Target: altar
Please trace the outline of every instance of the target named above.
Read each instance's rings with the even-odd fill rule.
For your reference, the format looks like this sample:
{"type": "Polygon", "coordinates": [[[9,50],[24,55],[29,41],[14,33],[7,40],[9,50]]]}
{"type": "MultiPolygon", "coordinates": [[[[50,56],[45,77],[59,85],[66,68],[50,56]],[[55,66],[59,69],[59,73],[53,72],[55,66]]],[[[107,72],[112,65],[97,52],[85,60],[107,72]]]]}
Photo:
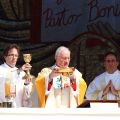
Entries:
{"type": "Polygon", "coordinates": [[[113,120],[115,118],[120,118],[120,110],[119,108],[113,109],[105,108],[101,109],[95,108],[77,108],[73,109],[69,108],[62,109],[58,108],[60,109],[55,109],[39,108],[0,108],[0,118],[6,120],[11,119],[16,120],[14,119],[21,120],[42,120],[46,119],[51,120],[49,119],[56,120],[84,120],[88,119],[91,120],[102,119],[107,118],[105,119],[113,120]]]}

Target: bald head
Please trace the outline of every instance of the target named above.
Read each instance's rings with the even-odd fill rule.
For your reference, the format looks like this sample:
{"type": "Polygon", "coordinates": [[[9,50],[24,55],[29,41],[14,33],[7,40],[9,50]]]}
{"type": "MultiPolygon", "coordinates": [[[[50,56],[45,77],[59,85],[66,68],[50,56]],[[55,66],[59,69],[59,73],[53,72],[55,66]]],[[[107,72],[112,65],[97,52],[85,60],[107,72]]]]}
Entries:
{"type": "Polygon", "coordinates": [[[62,46],[61,46],[56,50],[55,57],[56,60],[56,57],[60,55],[61,53],[68,52],[70,55],[70,51],[69,48],[62,46]]]}

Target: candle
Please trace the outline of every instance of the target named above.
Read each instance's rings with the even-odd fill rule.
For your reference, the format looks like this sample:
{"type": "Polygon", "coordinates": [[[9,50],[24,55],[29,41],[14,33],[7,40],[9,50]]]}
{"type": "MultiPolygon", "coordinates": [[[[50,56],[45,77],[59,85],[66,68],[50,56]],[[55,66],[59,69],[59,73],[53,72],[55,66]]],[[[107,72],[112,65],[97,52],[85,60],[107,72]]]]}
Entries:
{"type": "Polygon", "coordinates": [[[10,97],[10,81],[6,81],[5,84],[5,95],[6,97],[10,97]]]}

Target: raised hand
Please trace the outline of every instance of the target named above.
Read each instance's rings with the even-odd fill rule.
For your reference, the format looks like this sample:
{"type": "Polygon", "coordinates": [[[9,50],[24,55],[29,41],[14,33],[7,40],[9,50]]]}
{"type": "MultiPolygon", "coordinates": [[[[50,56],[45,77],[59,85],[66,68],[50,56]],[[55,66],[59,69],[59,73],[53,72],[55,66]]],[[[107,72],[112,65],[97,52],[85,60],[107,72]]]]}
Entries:
{"type": "Polygon", "coordinates": [[[54,77],[59,76],[63,75],[62,74],[58,72],[56,68],[54,69],[53,69],[49,76],[49,82],[51,82],[52,81],[54,77]]]}

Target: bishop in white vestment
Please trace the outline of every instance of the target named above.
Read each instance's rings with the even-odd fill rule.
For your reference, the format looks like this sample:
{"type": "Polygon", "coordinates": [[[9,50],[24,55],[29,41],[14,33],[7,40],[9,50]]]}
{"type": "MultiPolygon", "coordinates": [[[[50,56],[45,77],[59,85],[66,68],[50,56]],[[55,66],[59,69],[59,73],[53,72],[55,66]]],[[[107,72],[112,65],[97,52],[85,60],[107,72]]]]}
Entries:
{"type": "Polygon", "coordinates": [[[54,65],[51,67],[44,68],[38,73],[38,77],[36,78],[35,83],[38,95],[39,101],[39,106],[45,108],[75,108],[79,105],[84,101],[84,97],[86,90],[87,86],[86,83],[82,77],[82,74],[76,69],[72,70],[71,74],[69,70],[71,70],[69,66],[70,58],[70,50],[67,48],[63,46],[61,46],[56,50],[55,59],[56,60],[55,65],[54,65]]]}

